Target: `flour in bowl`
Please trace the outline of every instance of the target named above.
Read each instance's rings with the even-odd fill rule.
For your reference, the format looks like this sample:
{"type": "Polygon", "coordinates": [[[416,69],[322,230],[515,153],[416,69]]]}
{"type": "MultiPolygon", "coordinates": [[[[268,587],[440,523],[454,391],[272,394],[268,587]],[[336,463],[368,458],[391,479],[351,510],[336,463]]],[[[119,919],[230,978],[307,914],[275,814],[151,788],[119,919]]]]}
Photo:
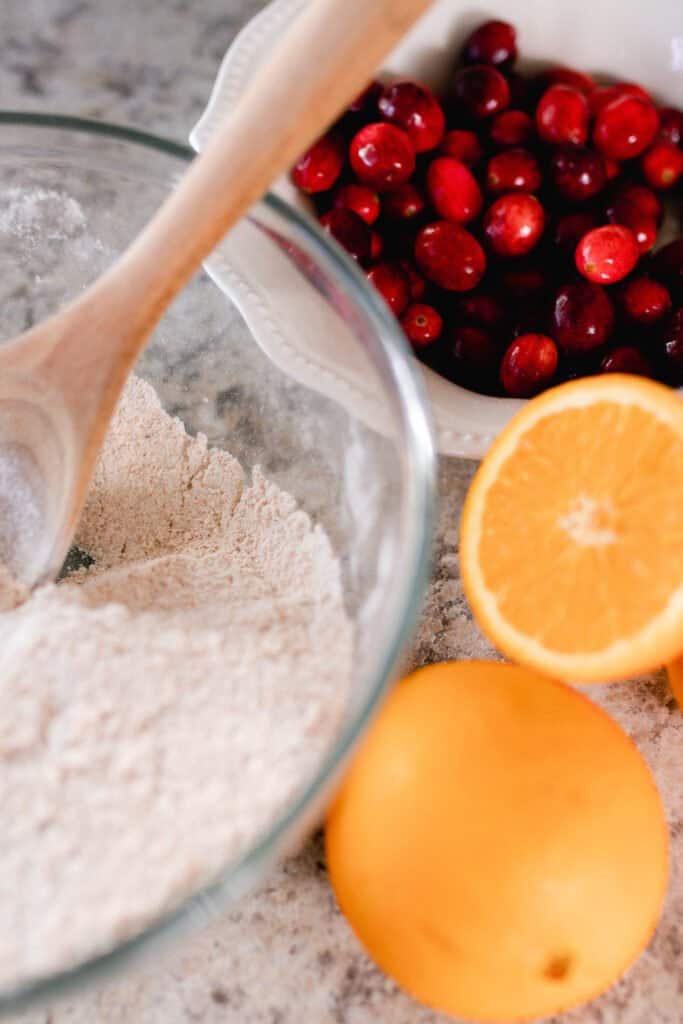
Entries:
{"type": "Polygon", "coordinates": [[[293,498],[255,472],[249,485],[238,463],[226,452],[208,448],[204,437],[189,438],[180,422],[167,416],[150,386],[133,378],[122,400],[101,457],[76,541],[94,560],[93,565],[29,596],[0,578],[0,804],[4,816],[0,851],[0,987],[67,966],[130,935],[206,881],[256,837],[312,771],[339,728],[349,695],[352,658],[352,626],[344,610],[340,570],[325,533],[297,508],[293,498]]]}

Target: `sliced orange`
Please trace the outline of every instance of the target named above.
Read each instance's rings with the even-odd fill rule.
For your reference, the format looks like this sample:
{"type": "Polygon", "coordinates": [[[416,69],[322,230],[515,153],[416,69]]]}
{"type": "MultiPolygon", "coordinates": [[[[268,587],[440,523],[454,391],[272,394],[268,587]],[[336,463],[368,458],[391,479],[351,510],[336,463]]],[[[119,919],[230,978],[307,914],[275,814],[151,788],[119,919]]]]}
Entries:
{"type": "Polygon", "coordinates": [[[674,661],[668,664],[666,668],[669,684],[675,698],[681,710],[683,710],[683,657],[679,657],[674,661]]]}
{"type": "Polygon", "coordinates": [[[461,529],[461,568],[466,595],[484,632],[507,656],[557,678],[589,682],[616,680],[660,665],[683,651],[683,400],[664,386],[641,378],[614,374],[573,382],[554,389],[527,404],[497,439],[476,475],[465,504],[461,529]]]}

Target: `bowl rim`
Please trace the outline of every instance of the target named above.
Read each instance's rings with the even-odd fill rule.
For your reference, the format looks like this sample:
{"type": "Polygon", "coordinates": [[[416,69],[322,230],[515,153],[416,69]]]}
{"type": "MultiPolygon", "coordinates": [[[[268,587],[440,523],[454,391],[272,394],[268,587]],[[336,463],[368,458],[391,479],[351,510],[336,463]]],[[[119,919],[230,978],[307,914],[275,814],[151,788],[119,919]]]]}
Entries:
{"type": "MultiPolygon", "coordinates": [[[[309,247],[335,274],[362,314],[374,324],[386,358],[388,374],[393,383],[404,435],[402,442],[405,521],[410,524],[390,599],[395,612],[389,617],[387,645],[374,666],[374,681],[319,763],[313,775],[301,785],[278,816],[243,853],[222,869],[214,880],[196,890],[170,912],[158,918],[132,937],[75,965],[0,992],[0,1017],[65,995],[86,984],[103,979],[185,933],[207,923],[252,888],[279,859],[296,829],[322,798],[343,767],[389,689],[406,644],[414,629],[430,573],[436,500],[436,456],[428,402],[423,382],[394,318],[345,253],[313,221],[269,192],[260,202],[306,239],[309,247]]],[[[158,135],[119,124],[68,115],[0,109],[0,125],[61,131],[118,140],[172,156],[188,165],[197,153],[189,146],[158,135]]]]}

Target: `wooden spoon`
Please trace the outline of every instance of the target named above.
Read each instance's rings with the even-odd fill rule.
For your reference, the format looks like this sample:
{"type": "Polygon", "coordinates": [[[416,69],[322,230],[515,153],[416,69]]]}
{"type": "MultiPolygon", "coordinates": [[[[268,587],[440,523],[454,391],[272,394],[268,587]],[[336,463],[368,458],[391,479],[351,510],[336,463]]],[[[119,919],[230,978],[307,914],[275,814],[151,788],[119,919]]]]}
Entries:
{"type": "Polygon", "coordinates": [[[62,565],[74,533],[97,458],[114,409],[132,367],[164,310],[226,232],[363,88],[384,56],[391,50],[428,5],[429,0],[314,0],[292,25],[200,157],[196,157],[181,183],[121,258],[73,303],[0,348],[0,561],[31,587],[56,575],[62,565]]]}

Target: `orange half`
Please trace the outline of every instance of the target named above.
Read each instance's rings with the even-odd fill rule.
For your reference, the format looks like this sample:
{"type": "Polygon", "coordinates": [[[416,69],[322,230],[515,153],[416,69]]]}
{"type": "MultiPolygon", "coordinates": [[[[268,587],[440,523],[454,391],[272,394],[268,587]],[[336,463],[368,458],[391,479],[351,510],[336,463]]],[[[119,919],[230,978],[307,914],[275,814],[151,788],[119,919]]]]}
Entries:
{"type": "Polygon", "coordinates": [[[642,378],[614,374],[572,382],[554,389],[527,404],[497,439],[476,475],[465,503],[461,529],[461,568],[466,595],[484,632],[507,656],[555,677],[586,682],[611,681],[656,667],[683,651],[683,402],[673,390],[642,378]]]}

